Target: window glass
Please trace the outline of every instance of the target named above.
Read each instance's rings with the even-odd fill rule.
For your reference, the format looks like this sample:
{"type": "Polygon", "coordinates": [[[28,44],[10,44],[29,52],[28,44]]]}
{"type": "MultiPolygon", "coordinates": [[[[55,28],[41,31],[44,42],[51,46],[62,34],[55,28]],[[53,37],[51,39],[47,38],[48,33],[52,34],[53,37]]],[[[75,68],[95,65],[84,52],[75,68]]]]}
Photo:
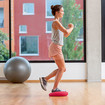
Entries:
{"type": "Polygon", "coordinates": [[[31,15],[29,14],[34,14],[34,3],[24,3],[23,6],[23,14],[26,15],[24,14],[28,15],[27,14],[31,15]]]}
{"type": "Polygon", "coordinates": [[[49,17],[47,18],[52,17],[53,17],[53,16],[51,12],[51,5],[54,5],[61,4],[62,0],[46,0],[46,17],[49,17]]]}
{"type": "Polygon", "coordinates": [[[47,33],[51,33],[52,29],[52,21],[47,21],[46,24],[46,31],[47,33]]]}
{"type": "Polygon", "coordinates": [[[27,26],[25,25],[20,25],[19,28],[19,33],[27,33],[27,26]]]}
{"type": "Polygon", "coordinates": [[[85,51],[86,53],[85,36],[85,19],[84,21],[85,15],[85,9],[84,0],[44,0],[40,1],[35,0],[29,1],[17,0],[3,0],[0,4],[0,47],[1,45],[0,49],[0,60],[4,61],[9,59],[9,57],[16,56],[20,56],[25,58],[30,61],[52,61],[52,60],[49,56],[48,52],[50,43],[51,43],[52,27],[52,22],[54,18],[52,15],[51,10],[51,5],[54,5],[59,4],[63,5],[64,11],[64,15],[62,19],[60,19],[60,21],[65,28],[69,28],[68,27],[69,22],[74,24],[74,29],[68,38],[64,38],[64,44],[62,48],[63,53],[65,61],[85,61],[86,57],[85,51]],[[9,1],[11,2],[11,7],[9,10],[9,1]],[[7,3],[8,5],[1,6],[2,3],[5,4],[7,3]],[[11,25],[9,21],[9,20],[11,20],[11,25]],[[10,17],[9,13],[10,14],[12,15],[10,17]],[[11,36],[11,37],[8,36],[12,35],[11,36]]]}
{"type": "Polygon", "coordinates": [[[0,8],[0,28],[3,28],[4,26],[4,8],[0,8]]]}
{"type": "Polygon", "coordinates": [[[38,36],[20,36],[20,54],[23,55],[38,55],[38,36]]]}
{"type": "MultiPolygon", "coordinates": [[[[10,36],[9,31],[9,23],[10,25],[9,16],[9,0],[0,0],[0,61],[7,61],[10,57],[10,53],[9,38],[9,34],[10,36]]],[[[13,53],[12,54],[13,56],[13,53]]]]}

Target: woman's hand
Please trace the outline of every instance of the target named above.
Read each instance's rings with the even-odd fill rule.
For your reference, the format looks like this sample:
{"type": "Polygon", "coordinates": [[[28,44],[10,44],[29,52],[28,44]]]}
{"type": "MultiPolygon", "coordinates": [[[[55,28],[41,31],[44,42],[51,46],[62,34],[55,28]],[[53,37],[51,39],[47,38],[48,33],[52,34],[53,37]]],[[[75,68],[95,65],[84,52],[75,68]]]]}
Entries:
{"type": "Polygon", "coordinates": [[[69,29],[70,28],[74,28],[74,26],[71,22],[70,24],[68,24],[69,29]]]}
{"type": "Polygon", "coordinates": [[[64,36],[67,37],[70,35],[74,27],[75,26],[71,23],[69,24],[68,25],[69,29],[67,29],[67,32],[69,33],[65,34],[64,32],[64,36]]]}

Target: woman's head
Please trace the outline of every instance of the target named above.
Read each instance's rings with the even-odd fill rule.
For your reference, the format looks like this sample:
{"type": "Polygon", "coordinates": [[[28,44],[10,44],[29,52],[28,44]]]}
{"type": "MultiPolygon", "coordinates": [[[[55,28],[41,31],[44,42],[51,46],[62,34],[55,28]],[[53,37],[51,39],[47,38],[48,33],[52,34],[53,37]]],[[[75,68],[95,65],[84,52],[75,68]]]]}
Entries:
{"type": "Polygon", "coordinates": [[[57,5],[53,6],[54,5],[51,6],[52,12],[53,17],[54,16],[63,17],[64,13],[64,10],[62,5],[57,5]]]}

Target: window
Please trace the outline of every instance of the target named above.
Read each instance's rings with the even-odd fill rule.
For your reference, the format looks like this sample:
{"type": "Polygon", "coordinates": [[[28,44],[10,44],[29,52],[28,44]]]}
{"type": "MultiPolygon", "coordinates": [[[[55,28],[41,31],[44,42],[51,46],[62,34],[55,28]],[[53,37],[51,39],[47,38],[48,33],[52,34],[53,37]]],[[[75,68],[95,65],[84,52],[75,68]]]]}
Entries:
{"type": "MultiPolygon", "coordinates": [[[[0,6],[2,6],[4,7],[0,7],[0,61],[7,61],[9,59],[10,55],[9,48],[10,50],[9,43],[9,34],[10,36],[9,31],[9,26],[8,28],[9,24],[9,13],[8,12],[9,8],[7,7],[9,7],[7,3],[5,6],[3,5],[2,4],[1,2],[0,6]],[[6,21],[5,27],[4,28],[4,23],[5,19],[6,21]],[[5,17],[4,19],[4,15],[5,13],[5,17]],[[5,7],[5,12],[4,10],[5,7]],[[4,29],[1,29],[2,28],[4,29]]],[[[12,52],[11,53],[12,55],[12,52]]]]}
{"type": "MultiPolygon", "coordinates": [[[[64,10],[64,14],[63,18],[60,19],[60,21],[65,28],[68,28],[68,23],[73,23],[75,28],[74,29],[68,38],[64,38],[64,44],[62,48],[62,49],[64,56],[65,61],[76,62],[85,62],[86,60],[86,24],[85,15],[86,17],[85,11],[86,13],[85,4],[86,0],[46,0],[42,2],[39,0],[40,1],[35,0],[29,1],[25,0],[21,0],[21,2],[17,2],[20,0],[14,0],[14,2],[9,3],[8,6],[0,7],[0,23],[2,23],[1,27],[5,26],[4,27],[3,29],[0,28],[2,31],[0,34],[2,37],[0,43],[0,60],[2,61],[6,61],[10,58],[14,56],[22,56],[28,60],[31,61],[52,61],[49,56],[48,54],[49,46],[51,42],[52,21],[54,17],[52,16],[51,9],[51,5],[54,5],[59,4],[63,5],[64,10]],[[4,8],[6,9],[4,11],[3,7],[4,8]],[[6,24],[3,23],[6,22],[6,24]],[[5,13],[5,18],[4,16],[5,13]],[[5,38],[4,36],[5,33],[5,38]]],[[[8,3],[8,0],[4,0],[7,1],[8,3]]]]}
{"type": "Polygon", "coordinates": [[[0,28],[3,28],[4,26],[4,8],[0,8],[0,28]]]}
{"type": "Polygon", "coordinates": [[[19,28],[19,33],[27,33],[27,26],[25,25],[20,25],[19,28]]]}
{"type": "Polygon", "coordinates": [[[46,33],[51,33],[52,29],[51,30],[52,26],[52,21],[47,21],[46,24],[46,33]]]}
{"type": "Polygon", "coordinates": [[[24,3],[23,6],[23,15],[34,15],[34,3],[24,3]]]}
{"type": "Polygon", "coordinates": [[[46,18],[53,18],[54,17],[51,12],[51,5],[61,4],[61,1],[63,0],[46,0],[46,18]]]}
{"type": "Polygon", "coordinates": [[[38,36],[20,36],[20,55],[25,56],[38,56],[39,54],[39,48],[38,50],[39,46],[39,42],[38,39],[39,41],[38,36]]]}

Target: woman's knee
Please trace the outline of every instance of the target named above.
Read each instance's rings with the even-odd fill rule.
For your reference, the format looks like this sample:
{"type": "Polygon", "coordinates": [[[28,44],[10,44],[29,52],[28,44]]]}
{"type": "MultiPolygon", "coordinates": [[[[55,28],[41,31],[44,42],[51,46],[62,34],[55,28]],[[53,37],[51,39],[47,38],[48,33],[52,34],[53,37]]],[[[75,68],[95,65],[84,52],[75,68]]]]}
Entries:
{"type": "Polygon", "coordinates": [[[64,72],[66,72],[66,68],[65,67],[64,72]]]}
{"type": "Polygon", "coordinates": [[[64,71],[65,73],[66,71],[66,67],[64,71]]]}
{"type": "Polygon", "coordinates": [[[61,68],[60,71],[65,72],[66,70],[66,68],[61,68]]]}

